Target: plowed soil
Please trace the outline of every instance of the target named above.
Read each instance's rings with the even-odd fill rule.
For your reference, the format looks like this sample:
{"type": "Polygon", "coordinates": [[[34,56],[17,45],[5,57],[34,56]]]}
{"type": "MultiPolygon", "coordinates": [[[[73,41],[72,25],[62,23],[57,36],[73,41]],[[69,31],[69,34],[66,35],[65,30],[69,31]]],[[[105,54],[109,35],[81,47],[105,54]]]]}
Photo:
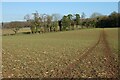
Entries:
{"type": "Polygon", "coordinates": [[[117,61],[118,62],[111,50],[110,48],[107,40],[106,37],[107,36],[105,30],[102,30],[100,34],[99,40],[96,43],[96,44],[84,51],[82,55],[80,55],[79,59],[75,59],[77,60],[73,63],[69,64],[66,68],[61,71],[63,72],[59,71],[61,72],[55,77],[70,77],[74,78],[72,77],[76,78],[80,77],[87,78],[117,78],[118,76],[118,65],[117,61]]]}
{"type": "MultiPolygon", "coordinates": [[[[57,39],[55,34],[52,39],[50,35],[54,35],[52,34],[49,35],[50,34],[41,35],[38,37],[38,35],[32,36],[35,38],[28,40],[26,39],[24,40],[22,35],[20,36],[16,36],[4,37],[4,41],[2,53],[3,59],[2,57],[3,62],[2,69],[3,77],[6,78],[39,78],[37,77],[44,78],[42,77],[49,78],[66,78],[64,77],[71,78],[117,78],[118,76],[118,59],[114,53],[108,41],[108,37],[107,33],[105,29],[100,29],[97,34],[92,31],[95,34],[90,34],[90,37],[88,34],[91,32],[83,32],[83,34],[81,34],[82,30],[80,33],[75,32],[77,33],[73,34],[74,32],[69,33],[70,36],[68,36],[68,33],[67,32],[59,38],[58,36],[57,39]],[[18,40],[20,38],[23,42],[20,43],[22,44],[19,44],[16,40],[18,40]],[[33,42],[35,43],[30,45],[35,46],[33,47],[29,47],[31,46],[27,44],[33,43],[33,42]],[[38,43],[36,41],[39,41],[40,43],[38,46],[38,43]],[[82,49],[81,45],[83,45],[84,49],[82,49]],[[48,35],[48,37],[46,39],[45,36],[48,35]],[[74,40],[70,42],[71,38],[74,40]],[[63,43],[67,43],[69,44],[64,44],[63,46],[63,43]],[[88,46],[86,47],[87,46],[84,47],[84,44],[88,46]],[[76,35],[76,37],[74,37],[72,36],[76,35]],[[38,39],[40,36],[42,38],[38,39]],[[12,40],[9,42],[10,38],[12,40]],[[60,44],[61,46],[61,48],[59,48],[60,44]],[[37,46],[38,49],[36,49],[36,45],[37,46]],[[57,43],[59,46],[56,46],[57,43]],[[46,46],[48,46],[47,48],[46,50],[46,46]],[[34,48],[35,47],[35,50],[33,50],[34,48]],[[65,35],[66,33],[66,36],[63,36],[65,35]],[[83,36],[84,34],[85,38],[83,36]],[[88,37],[86,36],[87,34],[88,36],[88,37]],[[50,39],[48,38],[49,36],[50,38],[50,39]],[[78,38],[79,36],[80,38],[80,39],[78,38]],[[76,42],[76,43],[73,42],[77,41],[76,42]],[[5,45],[6,43],[7,45],[7,46],[5,45]],[[39,45],[41,44],[43,44],[43,45],[39,45]],[[67,48],[65,47],[66,45],[67,47],[67,48]],[[37,36],[37,38],[36,37],[34,36],[37,36]],[[55,36],[55,40],[54,37],[54,36],[55,36]],[[18,37],[18,39],[17,38],[15,37],[18,37]],[[99,34],[100,32],[100,36],[99,34]],[[8,38],[8,42],[7,40],[8,38]],[[65,38],[65,42],[64,40],[65,38]],[[41,43],[40,41],[41,39],[41,43]],[[81,39],[81,43],[80,41],[81,39]],[[92,44],[91,42],[92,40],[92,44]],[[43,49],[43,53],[42,51],[43,49]]],[[[61,34],[63,33],[59,33],[57,34],[61,34]]],[[[29,36],[30,38],[31,36],[31,35],[29,36]]]]}

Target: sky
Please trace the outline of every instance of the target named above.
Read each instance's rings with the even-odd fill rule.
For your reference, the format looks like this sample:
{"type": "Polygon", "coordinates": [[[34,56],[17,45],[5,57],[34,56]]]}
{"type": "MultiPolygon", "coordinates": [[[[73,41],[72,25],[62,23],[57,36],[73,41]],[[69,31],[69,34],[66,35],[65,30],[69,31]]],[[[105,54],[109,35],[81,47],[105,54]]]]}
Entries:
{"type": "Polygon", "coordinates": [[[3,22],[18,21],[22,21],[24,20],[24,16],[27,14],[31,14],[35,12],[36,11],[37,11],[41,14],[45,14],[43,13],[49,14],[58,13],[62,15],[73,14],[78,14],[76,13],[81,14],[83,11],[86,15],[86,17],[90,17],[91,14],[95,12],[96,12],[100,13],[104,15],[108,15],[112,12],[114,11],[118,12],[118,2],[2,2],[2,20],[3,22]]]}
{"type": "Polygon", "coordinates": [[[119,2],[119,0],[0,0],[3,2],[119,2]]]}

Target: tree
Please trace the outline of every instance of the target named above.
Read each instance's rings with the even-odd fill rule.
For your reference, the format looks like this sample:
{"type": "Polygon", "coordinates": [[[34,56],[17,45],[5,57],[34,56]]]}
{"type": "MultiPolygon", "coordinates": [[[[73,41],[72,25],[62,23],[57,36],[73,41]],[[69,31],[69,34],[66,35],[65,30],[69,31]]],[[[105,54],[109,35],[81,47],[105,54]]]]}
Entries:
{"type": "Polygon", "coordinates": [[[50,32],[53,30],[51,30],[52,28],[52,16],[48,15],[47,15],[46,19],[47,18],[46,24],[47,22],[47,27],[50,32]]]}
{"type": "Polygon", "coordinates": [[[119,27],[119,24],[120,14],[116,12],[112,12],[110,15],[106,16],[100,16],[95,18],[96,20],[96,27],[98,28],[99,27],[104,28],[115,27],[119,27]],[[108,25],[108,23],[109,23],[109,24],[108,25]]]}
{"type": "Polygon", "coordinates": [[[30,16],[28,13],[24,18],[24,20],[25,18],[28,23],[30,27],[31,31],[31,33],[38,33],[39,31],[39,29],[41,25],[41,17],[40,17],[38,12],[37,11],[34,13],[32,13],[32,15],[30,16]],[[33,14],[33,18],[31,16],[32,16],[33,14]]]}
{"type": "Polygon", "coordinates": [[[108,16],[110,23],[111,27],[118,26],[118,18],[119,20],[117,12],[113,11],[115,12],[113,12],[108,16]]]}
{"type": "Polygon", "coordinates": [[[27,22],[31,20],[30,15],[28,14],[24,16],[24,18],[27,22]]]}
{"type": "Polygon", "coordinates": [[[42,27],[44,30],[42,31],[46,32],[47,28],[47,23],[46,25],[47,19],[47,14],[41,14],[42,23],[42,27]]]}
{"type": "Polygon", "coordinates": [[[38,31],[39,33],[38,28],[40,28],[40,22],[41,18],[39,17],[39,13],[36,11],[37,12],[33,13],[34,17],[33,22],[33,26],[32,26],[34,30],[35,28],[34,33],[38,33],[38,31]]]}
{"type": "Polygon", "coordinates": [[[75,21],[73,20],[72,19],[71,24],[72,30],[74,30],[75,21]]]}
{"type": "Polygon", "coordinates": [[[84,19],[86,15],[84,14],[86,13],[82,12],[81,18],[84,19]]]}
{"type": "Polygon", "coordinates": [[[0,28],[1,30],[4,25],[3,21],[2,24],[0,28]]]}
{"type": "Polygon", "coordinates": [[[72,25],[72,16],[73,18],[72,14],[68,14],[67,18],[68,16],[68,28],[71,29],[71,27],[75,27],[72,25]]]}
{"type": "Polygon", "coordinates": [[[76,18],[76,25],[77,29],[79,24],[80,26],[80,15],[79,14],[75,14],[76,18]]]}
{"type": "Polygon", "coordinates": [[[91,18],[95,18],[101,16],[102,16],[102,14],[97,12],[95,12],[89,17],[91,18]]]}
{"type": "Polygon", "coordinates": [[[84,25],[83,20],[84,20],[86,15],[84,14],[86,13],[82,12],[81,18],[81,22],[80,20],[81,24],[80,22],[82,29],[83,27],[83,23],[84,25]]]}
{"type": "Polygon", "coordinates": [[[16,35],[19,30],[20,30],[21,26],[19,22],[12,22],[8,25],[10,25],[10,30],[11,28],[12,32],[13,30],[16,35]]]}
{"type": "Polygon", "coordinates": [[[58,29],[58,25],[60,30],[59,21],[61,18],[60,14],[54,13],[56,14],[52,14],[52,20],[53,22],[52,27],[54,31],[57,31],[58,29]]]}
{"type": "Polygon", "coordinates": [[[53,21],[52,24],[52,29],[53,31],[57,31],[58,29],[58,21],[53,21]]]}
{"type": "Polygon", "coordinates": [[[64,15],[62,19],[62,26],[63,26],[62,30],[68,30],[69,25],[69,21],[68,17],[64,15]]]}
{"type": "Polygon", "coordinates": [[[35,33],[35,28],[33,24],[34,24],[33,20],[32,20],[30,15],[28,14],[24,16],[24,18],[27,22],[27,26],[30,27],[31,31],[31,33],[35,33]]]}
{"type": "Polygon", "coordinates": [[[61,32],[62,30],[62,20],[60,20],[58,21],[59,29],[61,32]]]}

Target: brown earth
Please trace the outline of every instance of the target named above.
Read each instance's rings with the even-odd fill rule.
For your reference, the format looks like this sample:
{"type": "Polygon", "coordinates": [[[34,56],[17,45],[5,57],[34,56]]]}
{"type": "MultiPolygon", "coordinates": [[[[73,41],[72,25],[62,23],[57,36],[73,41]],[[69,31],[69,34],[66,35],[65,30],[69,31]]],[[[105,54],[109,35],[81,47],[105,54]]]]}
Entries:
{"type": "MultiPolygon", "coordinates": [[[[114,55],[108,43],[107,39],[107,35],[104,29],[102,30],[101,30],[98,41],[91,47],[86,48],[82,53],[82,56],[80,53],[80,56],[79,56],[71,62],[70,63],[66,63],[66,67],[62,69],[54,69],[54,71],[51,71],[50,75],[49,73],[47,73],[43,74],[42,77],[47,77],[51,78],[49,77],[55,78],[57,77],[62,78],[66,77],[73,78],[117,78],[118,76],[118,61],[116,57],[114,55]]],[[[3,76],[6,76],[11,73],[4,73],[7,74],[3,76]]],[[[18,69],[18,73],[15,74],[19,74],[19,71],[18,69]]],[[[32,73],[35,73],[33,72],[32,71],[31,69],[31,72],[32,73]]],[[[12,72],[10,71],[8,70],[8,72],[12,72]]],[[[28,75],[27,72],[26,74],[28,75]]],[[[40,75],[39,73],[38,76],[40,75]]]]}
{"type": "Polygon", "coordinates": [[[108,42],[106,38],[107,36],[105,30],[102,30],[100,34],[100,36],[98,40],[95,45],[90,48],[86,49],[83,53],[84,54],[80,55],[79,59],[75,59],[77,60],[75,61],[74,62],[69,64],[66,68],[61,71],[63,72],[59,71],[61,72],[55,77],[69,77],[76,78],[80,77],[87,78],[99,78],[97,77],[102,78],[117,78],[118,76],[118,62],[110,48],[108,42]]]}

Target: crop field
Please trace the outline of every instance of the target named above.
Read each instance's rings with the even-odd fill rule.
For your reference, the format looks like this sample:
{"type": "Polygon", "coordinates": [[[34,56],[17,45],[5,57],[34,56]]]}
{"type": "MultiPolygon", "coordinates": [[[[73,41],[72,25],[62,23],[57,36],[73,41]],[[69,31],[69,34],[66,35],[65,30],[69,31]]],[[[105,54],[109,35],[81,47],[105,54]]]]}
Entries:
{"type": "Polygon", "coordinates": [[[39,78],[37,77],[44,78],[42,77],[49,78],[62,78],[66,77],[73,78],[99,78],[97,77],[104,78],[116,78],[118,75],[118,29],[113,28],[103,29],[99,28],[95,29],[96,28],[92,29],[86,29],[70,31],[57,32],[40,34],[23,34],[15,35],[3,36],[2,39],[2,73],[4,78],[39,78]]]}
{"type": "Polygon", "coordinates": [[[112,28],[114,29],[109,28],[106,30],[107,36],[108,34],[107,38],[110,46],[113,51],[115,51],[116,54],[118,50],[118,29],[112,28]]]}
{"type": "MultiPolygon", "coordinates": [[[[2,35],[7,35],[14,34],[14,31],[11,29],[2,29],[2,35]]],[[[17,32],[19,33],[26,32],[30,32],[30,28],[19,28],[21,29],[17,32]]]]}

